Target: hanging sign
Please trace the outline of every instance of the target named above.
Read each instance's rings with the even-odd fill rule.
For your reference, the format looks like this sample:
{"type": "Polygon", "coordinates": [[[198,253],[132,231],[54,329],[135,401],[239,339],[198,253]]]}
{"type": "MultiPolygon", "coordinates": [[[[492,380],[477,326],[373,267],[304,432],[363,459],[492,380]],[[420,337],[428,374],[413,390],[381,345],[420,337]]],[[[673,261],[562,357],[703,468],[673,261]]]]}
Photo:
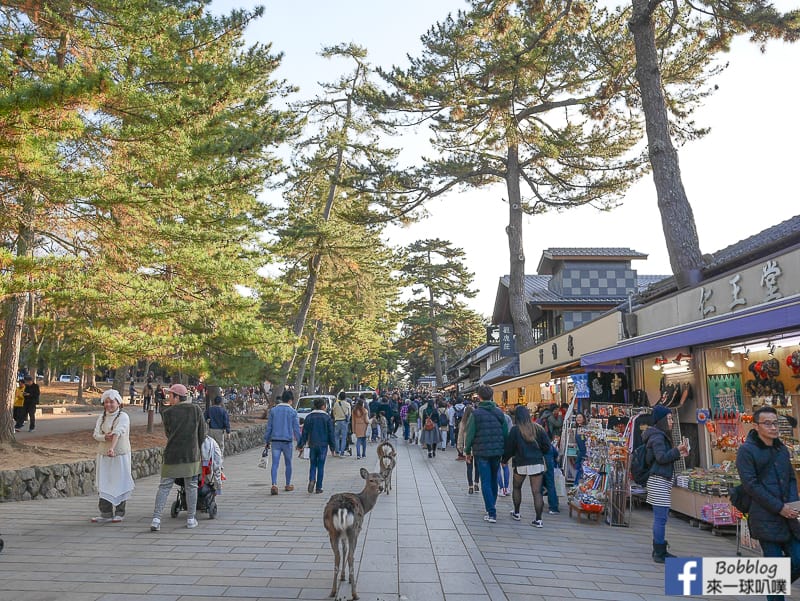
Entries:
{"type": "Polygon", "coordinates": [[[706,423],[710,418],[710,409],[701,408],[696,410],[696,415],[697,423],[702,425],[706,423]]]}
{"type": "Polygon", "coordinates": [[[575,397],[580,399],[589,398],[590,394],[589,391],[588,374],[572,374],[571,377],[574,387],[574,391],[575,397]]]}

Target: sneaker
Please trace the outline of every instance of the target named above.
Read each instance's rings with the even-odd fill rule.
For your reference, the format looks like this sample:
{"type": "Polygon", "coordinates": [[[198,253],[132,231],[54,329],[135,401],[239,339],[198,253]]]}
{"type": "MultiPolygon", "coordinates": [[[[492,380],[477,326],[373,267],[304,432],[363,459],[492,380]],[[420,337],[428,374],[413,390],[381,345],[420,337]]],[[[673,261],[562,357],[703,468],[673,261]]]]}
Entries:
{"type": "Polygon", "coordinates": [[[468,494],[473,494],[474,492],[474,488],[473,486],[469,486],[468,489],[468,494]]]}
{"type": "Polygon", "coordinates": [[[188,518],[186,523],[186,527],[190,529],[192,529],[198,526],[198,521],[194,518],[188,518]]]}
{"type": "Polygon", "coordinates": [[[557,509],[553,510],[549,510],[548,512],[551,516],[552,515],[560,514],[560,511],[557,509]]]}
{"type": "Polygon", "coordinates": [[[543,523],[541,519],[537,520],[533,520],[531,523],[531,525],[537,528],[541,528],[543,527],[543,523]]]}
{"type": "Polygon", "coordinates": [[[112,521],[112,519],[113,518],[109,517],[98,516],[96,517],[91,518],[91,522],[94,523],[107,523],[112,521]]]}
{"type": "Polygon", "coordinates": [[[276,485],[272,485],[270,490],[270,494],[273,495],[278,495],[278,488],[276,485]]]}
{"type": "Polygon", "coordinates": [[[159,518],[154,518],[151,523],[150,528],[151,531],[155,532],[160,531],[160,524],[161,522],[159,518]]]}
{"type": "Polygon", "coordinates": [[[322,489],[318,489],[314,492],[317,494],[320,494],[324,492],[324,490],[322,489]]]}
{"type": "Polygon", "coordinates": [[[307,488],[307,492],[309,493],[313,493],[316,485],[315,481],[309,481],[308,487],[307,488]]]}
{"type": "Polygon", "coordinates": [[[474,486],[474,490],[477,492],[479,492],[480,491],[479,484],[476,483],[474,486]]]}
{"type": "Polygon", "coordinates": [[[124,516],[120,515],[115,515],[111,520],[112,523],[120,523],[124,520],[124,516]]]}
{"type": "Polygon", "coordinates": [[[290,484],[289,484],[285,486],[284,490],[287,492],[295,491],[294,490],[294,486],[290,484]]]}
{"type": "Polygon", "coordinates": [[[484,521],[491,523],[496,523],[496,517],[493,517],[487,514],[488,515],[484,515],[484,521]]]}
{"type": "Polygon", "coordinates": [[[520,514],[515,512],[512,510],[510,513],[511,517],[516,521],[520,521],[521,519],[520,514]]]}

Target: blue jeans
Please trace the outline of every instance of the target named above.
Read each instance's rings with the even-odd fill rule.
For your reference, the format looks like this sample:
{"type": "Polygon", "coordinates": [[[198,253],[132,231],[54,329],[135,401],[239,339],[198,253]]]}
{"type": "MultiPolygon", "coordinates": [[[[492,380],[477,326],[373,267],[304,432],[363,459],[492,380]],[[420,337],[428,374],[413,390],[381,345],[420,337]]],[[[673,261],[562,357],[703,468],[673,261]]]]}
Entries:
{"type": "Polygon", "coordinates": [[[403,423],[403,436],[406,441],[409,439],[410,431],[410,425],[408,421],[409,420],[404,420],[403,423]]]}
{"type": "Polygon", "coordinates": [[[310,461],[309,481],[316,481],[316,490],[320,492],[323,488],[324,469],[328,448],[327,446],[317,446],[311,447],[309,455],[310,461]]]}
{"type": "Polygon", "coordinates": [[[366,436],[362,437],[358,437],[356,440],[356,447],[357,457],[366,457],[366,447],[367,445],[366,440],[366,436]]]}
{"type": "Polygon", "coordinates": [[[585,459],[585,455],[579,453],[575,460],[575,476],[574,485],[578,486],[580,480],[583,475],[583,463],[585,459]]]}
{"type": "Polygon", "coordinates": [[[448,438],[450,442],[450,446],[453,447],[455,446],[454,427],[453,425],[449,425],[448,428],[448,438]]]}
{"type": "MultiPolygon", "coordinates": [[[[759,541],[761,546],[764,557],[789,557],[791,562],[791,579],[794,583],[800,576],[800,542],[792,536],[789,541],[782,543],[777,543],[765,541],[759,541]]],[[[766,595],[767,601],[784,601],[784,595],[766,595]]]]}
{"type": "Polygon", "coordinates": [[[292,442],[272,441],[271,444],[272,457],[271,476],[271,482],[273,486],[277,484],[277,478],[280,456],[284,455],[286,485],[291,484],[292,470],[292,452],[293,454],[292,442]]]}
{"type": "Polygon", "coordinates": [[[480,481],[483,485],[481,489],[486,511],[489,516],[496,518],[496,502],[498,494],[498,475],[500,464],[500,456],[494,456],[492,457],[475,457],[474,459],[477,463],[477,469],[480,481]]]}
{"type": "Polygon", "coordinates": [[[653,506],[653,542],[656,544],[665,544],[665,532],[666,524],[670,508],[665,506],[653,506]]]}
{"type": "Polygon", "coordinates": [[[346,448],[346,442],[348,431],[348,422],[345,420],[339,420],[334,423],[334,435],[336,443],[336,451],[339,455],[343,454],[346,448]]]}
{"type": "Polygon", "coordinates": [[[506,463],[505,465],[501,465],[498,471],[498,487],[501,488],[506,489],[510,487],[509,480],[509,467],[506,463]]]}
{"type": "Polygon", "coordinates": [[[547,488],[548,509],[551,511],[559,511],[558,498],[555,486],[554,475],[554,470],[555,466],[552,454],[548,452],[548,453],[544,455],[546,468],[542,482],[542,489],[547,488]]]}

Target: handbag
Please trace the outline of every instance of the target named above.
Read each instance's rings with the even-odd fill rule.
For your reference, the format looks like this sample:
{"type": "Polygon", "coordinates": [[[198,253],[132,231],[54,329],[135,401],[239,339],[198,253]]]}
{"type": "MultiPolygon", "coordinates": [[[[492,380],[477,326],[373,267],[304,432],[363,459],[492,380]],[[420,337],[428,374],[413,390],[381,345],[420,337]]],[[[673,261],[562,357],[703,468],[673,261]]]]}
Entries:
{"type": "Polygon", "coordinates": [[[424,428],[426,431],[430,431],[435,429],[436,427],[434,423],[431,418],[432,417],[427,417],[425,420],[424,424],[424,428]]]}
{"type": "Polygon", "coordinates": [[[566,488],[566,481],[565,477],[561,468],[554,468],[554,474],[555,488],[557,496],[562,497],[566,497],[567,493],[566,488]]]}
{"type": "Polygon", "coordinates": [[[269,449],[264,448],[258,462],[257,467],[259,468],[266,469],[267,467],[269,455],[269,449]]]}

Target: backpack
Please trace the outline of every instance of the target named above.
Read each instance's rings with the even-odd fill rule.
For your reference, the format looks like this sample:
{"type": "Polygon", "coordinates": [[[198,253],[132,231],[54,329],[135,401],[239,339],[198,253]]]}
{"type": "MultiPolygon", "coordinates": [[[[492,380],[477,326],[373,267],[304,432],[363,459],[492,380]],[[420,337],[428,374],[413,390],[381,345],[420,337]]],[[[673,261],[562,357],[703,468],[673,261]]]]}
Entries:
{"type": "Polygon", "coordinates": [[[432,420],[431,417],[426,417],[424,423],[424,429],[428,431],[433,430],[437,427],[436,426],[432,420]]]}
{"type": "Polygon", "coordinates": [[[744,489],[743,485],[740,484],[729,489],[729,499],[732,505],[742,514],[748,514],[750,510],[752,499],[748,493],[744,489]]]}
{"type": "Polygon", "coordinates": [[[454,421],[456,426],[458,426],[463,418],[463,417],[465,409],[463,406],[459,409],[454,407],[454,421]]]}
{"type": "Polygon", "coordinates": [[[647,445],[643,443],[635,448],[631,455],[630,470],[632,478],[635,482],[641,486],[646,486],[652,467],[652,460],[648,462],[648,454],[647,445]]]}
{"type": "Polygon", "coordinates": [[[439,427],[447,427],[449,424],[449,419],[447,415],[446,410],[443,410],[438,412],[438,421],[439,427]]]}

